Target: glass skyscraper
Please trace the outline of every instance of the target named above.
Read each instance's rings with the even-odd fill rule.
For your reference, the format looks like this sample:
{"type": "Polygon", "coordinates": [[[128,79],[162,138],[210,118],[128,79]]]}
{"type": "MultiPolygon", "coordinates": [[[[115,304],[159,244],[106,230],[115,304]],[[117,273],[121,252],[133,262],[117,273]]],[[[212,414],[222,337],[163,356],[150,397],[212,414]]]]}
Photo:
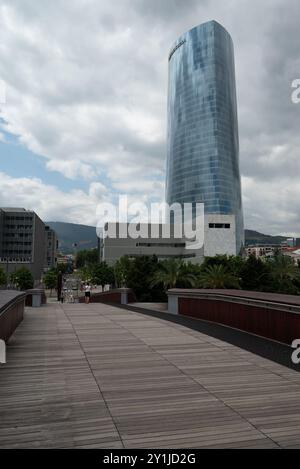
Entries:
{"type": "Polygon", "coordinates": [[[233,44],[230,34],[214,20],[195,27],[178,38],[171,50],[169,56],[168,132],[166,199],[168,203],[205,202],[205,214],[235,215],[237,253],[239,253],[244,242],[244,235],[239,164],[239,145],[233,44]]]}

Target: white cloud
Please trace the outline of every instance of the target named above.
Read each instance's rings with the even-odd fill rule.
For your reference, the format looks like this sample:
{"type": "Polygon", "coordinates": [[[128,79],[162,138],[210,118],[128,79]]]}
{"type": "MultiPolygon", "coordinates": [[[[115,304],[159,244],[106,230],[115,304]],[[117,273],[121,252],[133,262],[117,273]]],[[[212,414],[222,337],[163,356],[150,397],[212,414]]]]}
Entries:
{"type": "Polygon", "coordinates": [[[248,228],[274,235],[285,234],[289,231],[291,235],[299,235],[300,192],[300,184],[291,185],[289,178],[282,178],[280,182],[280,188],[277,180],[263,181],[250,177],[242,177],[244,211],[245,215],[245,226],[248,228]],[[288,231],[283,228],[287,226],[290,227],[288,231]]]}
{"type": "MultiPolygon", "coordinates": [[[[45,221],[62,221],[91,225],[96,226],[98,222],[97,214],[102,203],[107,203],[114,204],[117,208],[119,201],[117,195],[113,196],[106,186],[99,182],[91,182],[87,191],[76,189],[67,191],[63,191],[53,185],[43,183],[39,178],[14,178],[0,171],[0,194],[1,206],[9,206],[22,207],[33,210],[45,221]]],[[[128,195],[128,211],[132,204],[144,203],[150,208],[149,204],[151,197],[137,192],[128,195]]],[[[161,184],[152,183],[152,191],[156,190],[155,197],[158,201],[162,201],[161,184]]],[[[150,195],[152,193],[149,186],[150,195]]]]}
{"type": "Polygon", "coordinates": [[[97,221],[96,216],[97,205],[102,201],[108,200],[105,186],[99,183],[91,183],[89,193],[79,190],[63,191],[52,185],[44,184],[40,179],[34,178],[14,178],[4,173],[0,173],[0,198],[2,206],[16,206],[34,210],[44,221],[53,221],[62,220],[70,222],[95,225],[97,221]]]}
{"type": "MultiPolygon", "coordinates": [[[[47,170],[55,170],[72,179],[78,177],[88,179],[104,170],[114,171],[114,166],[121,164],[125,166],[135,165],[135,170],[141,179],[146,168],[148,176],[162,170],[165,156],[165,90],[162,85],[158,92],[153,86],[158,79],[154,60],[158,55],[161,40],[154,40],[151,34],[140,43],[141,24],[130,27],[116,21],[111,29],[106,24],[107,15],[111,13],[110,8],[101,2],[90,2],[90,9],[80,1],[74,2],[74,11],[64,2],[54,1],[60,8],[60,15],[54,8],[41,8],[34,3],[35,14],[31,16],[24,5],[15,0],[2,4],[0,12],[2,26],[0,34],[1,50],[0,76],[5,79],[7,86],[7,102],[1,114],[6,123],[3,127],[7,131],[19,136],[21,142],[32,151],[47,159],[47,170]],[[145,63],[153,57],[153,66],[145,63]]],[[[125,7],[121,7],[116,19],[121,18],[125,7]]],[[[131,22],[136,14],[132,11],[131,22]]]]}
{"type": "Polygon", "coordinates": [[[65,161],[61,160],[53,159],[48,161],[46,165],[47,169],[60,172],[66,177],[72,179],[82,178],[86,180],[95,179],[98,175],[92,166],[85,163],[81,163],[80,161],[65,160],[65,161]]]}
{"type": "Polygon", "coordinates": [[[146,180],[135,181],[134,187],[131,182],[122,182],[114,183],[113,186],[116,189],[121,193],[128,193],[126,194],[135,193],[148,194],[152,198],[160,200],[164,200],[164,193],[165,187],[164,182],[160,181],[146,180]]]}
{"type": "Polygon", "coordinates": [[[58,171],[70,179],[86,179],[90,184],[89,194],[79,190],[68,193],[33,179],[24,179],[11,199],[21,203],[22,195],[27,204],[31,202],[50,218],[79,220],[83,216],[88,223],[93,223],[92,207],[95,195],[102,195],[101,180],[105,180],[105,197],[113,198],[116,191],[128,192],[134,197],[160,199],[164,191],[162,183],[166,156],[167,56],[173,41],[182,33],[197,24],[213,19],[222,23],[232,35],[235,47],[240,139],[241,168],[244,176],[244,204],[247,227],[267,232],[300,232],[294,217],[299,215],[298,186],[300,141],[298,127],[300,106],[291,103],[291,81],[299,75],[298,37],[300,8],[297,0],[290,0],[288,9],[284,0],[250,1],[230,0],[229,4],[218,0],[152,0],[123,0],[117,4],[108,0],[53,0],[49,2],[14,0],[2,0],[0,8],[0,78],[6,82],[6,103],[1,109],[2,129],[17,136],[22,144],[43,158],[48,171],[58,171]],[[39,201],[36,195],[38,191],[65,202],[58,207],[49,200],[39,201]],[[83,214],[81,199],[90,208],[83,214]],[[77,200],[70,201],[70,195],[77,200]]]}

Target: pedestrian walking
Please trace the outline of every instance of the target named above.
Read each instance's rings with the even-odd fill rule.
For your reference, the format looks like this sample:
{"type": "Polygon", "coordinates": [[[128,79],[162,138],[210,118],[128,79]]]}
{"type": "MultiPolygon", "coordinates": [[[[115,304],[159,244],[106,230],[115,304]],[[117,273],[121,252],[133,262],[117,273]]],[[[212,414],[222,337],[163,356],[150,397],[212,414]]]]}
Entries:
{"type": "Polygon", "coordinates": [[[91,292],[91,287],[88,281],[87,284],[85,286],[85,303],[88,304],[90,300],[91,292]]]}

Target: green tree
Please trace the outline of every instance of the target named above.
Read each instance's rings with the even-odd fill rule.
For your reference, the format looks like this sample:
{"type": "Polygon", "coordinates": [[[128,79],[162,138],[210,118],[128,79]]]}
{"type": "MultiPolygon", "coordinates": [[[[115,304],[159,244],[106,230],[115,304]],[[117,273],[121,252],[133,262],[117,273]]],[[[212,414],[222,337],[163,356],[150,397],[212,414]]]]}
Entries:
{"type": "Polygon", "coordinates": [[[123,256],[115,263],[114,268],[115,282],[118,288],[119,287],[127,287],[128,276],[131,268],[131,265],[134,261],[127,256],[123,256]]]}
{"type": "Polygon", "coordinates": [[[91,273],[90,268],[86,267],[81,267],[77,272],[78,275],[81,280],[85,282],[91,282],[91,273]]]}
{"type": "Polygon", "coordinates": [[[162,284],[165,290],[179,286],[185,285],[186,286],[195,286],[197,279],[196,275],[188,270],[186,265],[179,259],[169,259],[159,264],[159,268],[154,274],[150,283],[151,286],[162,284]]]}
{"type": "Polygon", "coordinates": [[[157,256],[153,255],[154,256],[139,256],[135,258],[130,258],[126,255],[117,261],[114,267],[115,277],[117,286],[127,287],[132,289],[139,301],[165,301],[166,297],[165,293],[161,285],[151,285],[151,280],[154,274],[159,267],[157,256]]]}
{"type": "Polygon", "coordinates": [[[52,291],[57,285],[57,272],[54,270],[49,270],[44,276],[43,281],[44,279],[44,283],[47,289],[50,289],[50,296],[52,295],[52,291]]]}
{"type": "Polygon", "coordinates": [[[222,255],[217,255],[213,257],[206,257],[201,267],[201,271],[205,271],[207,267],[212,266],[218,265],[222,265],[235,276],[239,278],[243,267],[245,262],[243,258],[241,256],[237,256],[231,255],[232,256],[222,255]]]}
{"type": "Polygon", "coordinates": [[[108,266],[106,262],[102,262],[98,264],[91,265],[88,269],[90,273],[91,282],[95,284],[104,286],[106,284],[113,284],[115,279],[114,276],[114,270],[112,267],[108,266]]]}
{"type": "Polygon", "coordinates": [[[209,265],[201,272],[199,280],[200,280],[200,286],[203,288],[216,289],[235,288],[239,288],[239,279],[233,274],[228,270],[228,268],[221,264],[217,265],[209,265]]]}
{"type": "Polygon", "coordinates": [[[266,262],[259,258],[258,258],[253,254],[245,261],[242,267],[240,272],[241,282],[242,288],[249,290],[256,291],[272,291],[271,269],[270,265],[266,262]]]}
{"type": "Polygon", "coordinates": [[[0,269],[0,286],[5,285],[6,285],[7,281],[7,277],[5,272],[3,268],[1,266],[0,269]]]}
{"type": "Polygon", "coordinates": [[[205,257],[205,258],[202,264],[202,270],[206,270],[207,267],[212,266],[218,265],[222,265],[225,267],[227,267],[228,263],[228,256],[226,255],[215,255],[217,256],[205,257]]]}
{"type": "Polygon", "coordinates": [[[81,268],[88,265],[95,264],[99,263],[99,253],[97,248],[93,248],[95,249],[83,250],[79,251],[76,256],[75,261],[76,268],[81,268]]]}
{"type": "Polygon", "coordinates": [[[150,285],[150,281],[154,273],[158,268],[158,260],[156,256],[140,256],[132,259],[129,265],[129,269],[127,273],[127,287],[133,289],[139,301],[153,301],[165,299],[161,288],[154,286],[150,285]]]}
{"type": "Polygon", "coordinates": [[[176,283],[176,287],[179,288],[189,288],[194,286],[198,284],[198,280],[200,275],[202,271],[202,267],[199,263],[194,264],[190,262],[182,262],[181,272],[181,276],[180,277],[176,283]],[[189,278],[191,278],[191,282],[190,283],[189,278]]]}
{"type": "Polygon", "coordinates": [[[281,293],[292,294],[298,294],[299,290],[295,283],[300,282],[300,272],[299,268],[295,264],[293,259],[288,256],[278,254],[273,259],[268,261],[271,268],[271,276],[273,280],[273,285],[274,291],[281,293]]]}
{"type": "Polygon", "coordinates": [[[32,274],[29,269],[25,267],[22,267],[12,273],[10,277],[13,284],[14,284],[21,290],[25,290],[33,288],[34,282],[34,280],[32,274]]]}
{"type": "Polygon", "coordinates": [[[57,265],[55,269],[58,275],[59,271],[60,272],[63,274],[67,273],[70,269],[70,264],[68,263],[61,263],[57,264],[57,265]]]}
{"type": "Polygon", "coordinates": [[[245,263],[245,259],[240,256],[228,256],[228,260],[227,267],[230,272],[236,277],[240,279],[241,275],[241,272],[243,268],[245,263]]]}

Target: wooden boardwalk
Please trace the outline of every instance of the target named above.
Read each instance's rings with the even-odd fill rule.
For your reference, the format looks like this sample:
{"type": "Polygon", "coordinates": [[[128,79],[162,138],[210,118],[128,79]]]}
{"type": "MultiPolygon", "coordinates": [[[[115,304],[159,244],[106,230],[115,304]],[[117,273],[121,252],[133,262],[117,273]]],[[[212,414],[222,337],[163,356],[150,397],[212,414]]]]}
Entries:
{"type": "Polygon", "coordinates": [[[221,341],[176,324],[141,314],[101,304],[70,304],[62,305],[51,304],[42,308],[27,309],[24,320],[11,339],[8,349],[6,365],[0,365],[0,448],[71,448],[76,447],[93,448],[222,448],[226,447],[263,448],[300,447],[300,374],[221,341]]]}

